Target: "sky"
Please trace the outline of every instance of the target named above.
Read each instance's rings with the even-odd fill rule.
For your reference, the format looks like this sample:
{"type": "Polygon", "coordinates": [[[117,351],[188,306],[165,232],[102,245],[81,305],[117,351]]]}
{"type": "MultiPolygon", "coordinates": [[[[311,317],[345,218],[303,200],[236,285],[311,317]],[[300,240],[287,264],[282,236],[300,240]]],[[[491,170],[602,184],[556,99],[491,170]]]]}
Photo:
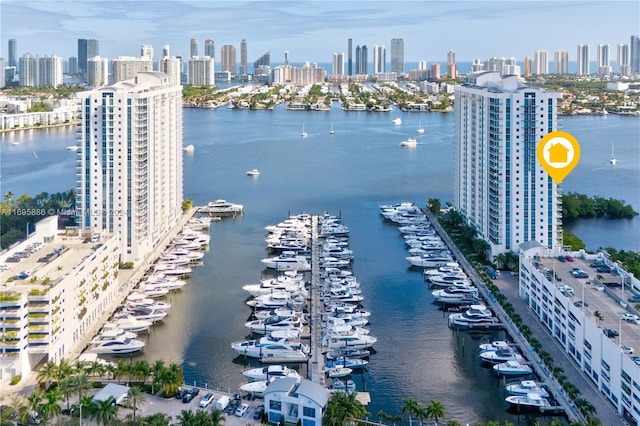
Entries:
{"type": "Polygon", "coordinates": [[[111,59],[118,56],[139,56],[141,44],[152,44],[157,59],[166,43],[170,45],[172,55],[189,56],[190,38],[197,37],[200,56],[204,54],[204,39],[214,39],[217,57],[223,44],[236,45],[238,61],[240,40],[247,39],[249,63],[270,50],[272,63],[282,63],[285,49],[289,51],[291,62],[331,62],[333,52],[347,52],[347,38],[353,38],[353,46],[366,44],[369,48],[369,60],[373,55],[373,45],[387,46],[387,62],[392,38],[404,38],[405,61],[446,61],[447,50],[455,50],[457,61],[483,60],[493,56],[523,58],[534,54],[534,50],[547,50],[551,62],[555,50],[568,50],[570,62],[575,60],[577,44],[591,44],[591,59],[595,61],[595,45],[611,44],[611,63],[616,60],[616,44],[629,43],[630,35],[640,35],[640,1],[630,1],[456,1],[338,1],[326,0],[302,1],[178,0],[160,1],[144,0],[112,1],[91,0],[77,1],[53,0],[0,0],[0,57],[7,57],[7,40],[14,37],[17,41],[18,54],[77,56],[77,38],[99,39],[100,55],[111,59]]]}

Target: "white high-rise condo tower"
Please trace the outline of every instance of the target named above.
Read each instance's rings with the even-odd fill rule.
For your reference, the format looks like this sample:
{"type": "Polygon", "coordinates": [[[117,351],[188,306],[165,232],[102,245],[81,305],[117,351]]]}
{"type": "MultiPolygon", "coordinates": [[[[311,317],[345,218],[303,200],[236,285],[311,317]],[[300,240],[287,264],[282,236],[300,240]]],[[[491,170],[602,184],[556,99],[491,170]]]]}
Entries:
{"type": "Polygon", "coordinates": [[[158,72],[140,72],[133,79],[120,82],[111,86],[79,93],[81,123],[78,130],[77,193],[78,220],[82,232],[119,234],[123,261],[138,261],[157,246],[161,240],[180,218],[183,198],[182,127],[182,87],[172,83],[166,74],[158,72]]]}
{"type": "Polygon", "coordinates": [[[455,174],[454,201],[455,207],[478,232],[479,237],[490,243],[492,256],[512,250],[516,251],[519,244],[528,241],[536,241],[545,246],[556,247],[562,244],[560,193],[557,186],[536,160],[537,143],[547,134],[556,129],[556,106],[562,94],[524,86],[515,75],[502,78],[498,72],[480,72],[467,75],[464,85],[456,87],[455,120],[455,155],[454,160],[455,174]]]}
{"type": "Polygon", "coordinates": [[[538,50],[534,54],[534,74],[549,74],[548,61],[548,51],[538,50]]]}
{"type": "Polygon", "coordinates": [[[577,50],[577,75],[586,75],[590,74],[590,50],[589,45],[578,45],[577,50]]]}

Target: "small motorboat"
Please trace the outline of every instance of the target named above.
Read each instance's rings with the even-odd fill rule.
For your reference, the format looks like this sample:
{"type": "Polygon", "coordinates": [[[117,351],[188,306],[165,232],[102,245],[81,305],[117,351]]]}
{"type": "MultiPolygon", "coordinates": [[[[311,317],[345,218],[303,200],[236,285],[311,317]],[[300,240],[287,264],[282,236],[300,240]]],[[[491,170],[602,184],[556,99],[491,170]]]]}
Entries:
{"type": "Polygon", "coordinates": [[[413,147],[417,146],[418,143],[416,139],[414,138],[408,138],[408,139],[401,142],[400,145],[406,147],[413,147]]]}
{"type": "Polygon", "coordinates": [[[546,388],[545,388],[535,381],[531,380],[523,380],[516,383],[509,384],[505,386],[506,392],[510,395],[518,395],[523,396],[531,394],[535,394],[539,395],[544,398],[548,398],[549,394],[546,388]]]}
{"type": "Polygon", "coordinates": [[[492,368],[496,373],[501,375],[510,376],[527,375],[532,373],[533,371],[529,365],[523,364],[517,361],[507,361],[507,362],[496,364],[492,368]]]}
{"type": "Polygon", "coordinates": [[[258,169],[253,169],[246,172],[246,174],[247,176],[256,177],[260,175],[260,173],[258,169]]]}
{"type": "Polygon", "coordinates": [[[356,388],[355,382],[353,380],[349,379],[345,381],[336,378],[333,381],[332,389],[340,391],[354,391],[356,388]]]}
{"type": "Polygon", "coordinates": [[[393,119],[392,122],[394,125],[398,125],[402,124],[402,121],[400,117],[393,119]]]}
{"type": "Polygon", "coordinates": [[[334,366],[336,367],[327,368],[326,371],[328,377],[331,378],[335,378],[344,377],[350,375],[353,371],[353,369],[341,366],[334,366]]]}
{"type": "Polygon", "coordinates": [[[520,411],[538,411],[543,412],[547,409],[552,407],[551,403],[545,398],[538,394],[530,393],[526,395],[512,395],[505,398],[505,401],[509,403],[511,408],[520,411]]]}
{"type": "Polygon", "coordinates": [[[193,153],[195,150],[195,148],[193,144],[190,144],[183,147],[183,151],[187,152],[188,153],[193,153]]]}

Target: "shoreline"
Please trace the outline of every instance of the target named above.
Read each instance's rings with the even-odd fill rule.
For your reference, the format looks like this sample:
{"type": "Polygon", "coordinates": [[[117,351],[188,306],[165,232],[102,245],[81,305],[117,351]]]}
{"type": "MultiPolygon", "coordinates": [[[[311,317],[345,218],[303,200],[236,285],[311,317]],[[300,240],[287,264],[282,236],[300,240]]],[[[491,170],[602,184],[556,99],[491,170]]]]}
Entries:
{"type": "Polygon", "coordinates": [[[64,123],[48,125],[37,126],[25,127],[6,129],[0,129],[0,134],[5,133],[17,132],[22,131],[33,130],[46,129],[62,127],[71,126],[77,126],[81,121],[77,120],[68,123],[64,123]]]}

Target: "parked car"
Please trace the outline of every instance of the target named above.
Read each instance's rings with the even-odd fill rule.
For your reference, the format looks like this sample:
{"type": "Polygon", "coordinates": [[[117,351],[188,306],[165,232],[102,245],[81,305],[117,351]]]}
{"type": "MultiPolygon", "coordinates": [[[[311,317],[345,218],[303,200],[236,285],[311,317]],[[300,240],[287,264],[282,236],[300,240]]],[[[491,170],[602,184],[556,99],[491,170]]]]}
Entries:
{"type": "Polygon", "coordinates": [[[206,393],[201,399],[199,403],[199,407],[202,408],[206,408],[213,402],[214,398],[214,394],[212,393],[206,393]]]}
{"type": "Polygon", "coordinates": [[[574,258],[572,256],[568,255],[566,255],[565,258],[566,261],[569,262],[574,262],[574,258]]]}
{"type": "Polygon", "coordinates": [[[604,327],[603,332],[607,337],[611,338],[619,336],[619,333],[615,330],[607,328],[605,328],[604,327]]]}
{"type": "Polygon", "coordinates": [[[567,260],[565,256],[561,255],[559,255],[558,257],[557,255],[557,260],[561,262],[566,262],[566,260],[567,260]]]}
{"type": "Polygon", "coordinates": [[[622,315],[621,319],[625,321],[631,322],[636,324],[640,324],[640,317],[637,316],[639,315],[629,314],[628,313],[623,315],[622,315]]]}
{"type": "Polygon", "coordinates": [[[187,394],[188,390],[189,389],[183,388],[179,388],[177,393],[176,395],[176,399],[180,399],[180,400],[187,394]]]}
{"type": "Polygon", "coordinates": [[[496,270],[489,266],[487,266],[486,269],[487,274],[488,274],[491,279],[497,279],[498,275],[498,273],[496,270]]]}
{"type": "Polygon", "coordinates": [[[628,301],[632,303],[640,303],[640,295],[635,295],[628,298],[628,301]]]}
{"type": "Polygon", "coordinates": [[[632,354],[634,351],[634,349],[628,346],[622,344],[621,349],[625,354],[632,354]]]}
{"type": "Polygon", "coordinates": [[[250,406],[246,403],[243,403],[236,409],[234,415],[238,417],[243,417],[246,413],[249,407],[250,406]]]}
{"type": "Polygon", "coordinates": [[[601,265],[603,266],[598,266],[596,269],[597,272],[603,273],[607,273],[611,272],[611,268],[605,265],[601,265]]]}
{"type": "Polygon", "coordinates": [[[588,302],[584,301],[576,301],[575,303],[574,301],[574,306],[579,307],[587,307],[589,306],[588,302]]]}
{"type": "Polygon", "coordinates": [[[264,414],[264,405],[260,405],[256,407],[253,417],[254,420],[260,420],[262,417],[263,412],[264,414]]]}
{"type": "Polygon", "coordinates": [[[182,400],[183,403],[188,403],[192,401],[199,393],[199,389],[195,388],[192,388],[185,394],[182,400]]]}

